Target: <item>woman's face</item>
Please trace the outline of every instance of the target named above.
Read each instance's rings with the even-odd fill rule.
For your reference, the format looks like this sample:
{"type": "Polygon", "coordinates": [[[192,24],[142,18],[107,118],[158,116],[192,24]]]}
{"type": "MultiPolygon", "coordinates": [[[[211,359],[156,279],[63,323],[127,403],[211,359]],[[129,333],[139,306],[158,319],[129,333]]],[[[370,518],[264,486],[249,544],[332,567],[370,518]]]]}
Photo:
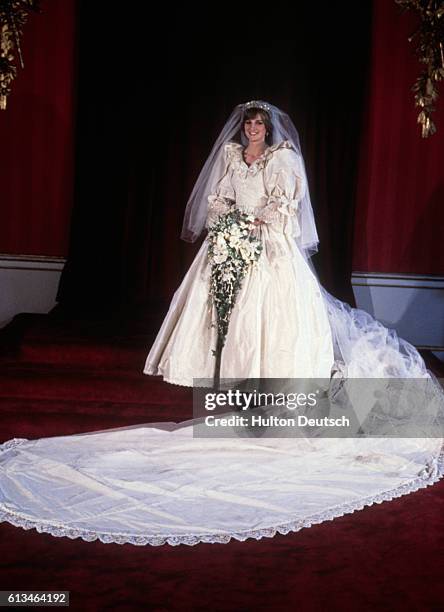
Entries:
{"type": "Polygon", "coordinates": [[[250,119],[246,119],[244,123],[244,128],[245,134],[249,140],[250,143],[254,144],[258,144],[265,141],[266,133],[266,128],[263,120],[260,114],[258,112],[255,117],[250,119]]]}

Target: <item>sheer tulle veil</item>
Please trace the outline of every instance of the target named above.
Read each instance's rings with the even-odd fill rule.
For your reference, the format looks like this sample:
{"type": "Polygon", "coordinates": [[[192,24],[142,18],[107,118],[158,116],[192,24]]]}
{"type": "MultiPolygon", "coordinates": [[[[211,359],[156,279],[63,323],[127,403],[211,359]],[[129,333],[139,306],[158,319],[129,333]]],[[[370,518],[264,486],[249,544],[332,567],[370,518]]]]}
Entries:
{"type": "Polygon", "coordinates": [[[200,234],[204,226],[207,212],[208,196],[213,193],[216,185],[223,173],[225,164],[224,153],[224,146],[236,136],[240,138],[242,143],[246,145],[246,138],[242,129],[245,109],[250,108],[258,108],[267,112],[272,126],[271,137],[271,146],[286,140],[291,143],[294,150],[298,155],[298,173],[301,177],[305,187],[304,193],[299,203],[299,220],[300,234],[295,238],[301,251],[308,257],[317,251],[318,237],[310,197],[304,162],[301,150],[299,134],[288,114],[271,104],[261,100],[257,100],[237,105],[223,127],[199,175],[186,206],[181,237],[185,241],[194,242],[200,234]]]}

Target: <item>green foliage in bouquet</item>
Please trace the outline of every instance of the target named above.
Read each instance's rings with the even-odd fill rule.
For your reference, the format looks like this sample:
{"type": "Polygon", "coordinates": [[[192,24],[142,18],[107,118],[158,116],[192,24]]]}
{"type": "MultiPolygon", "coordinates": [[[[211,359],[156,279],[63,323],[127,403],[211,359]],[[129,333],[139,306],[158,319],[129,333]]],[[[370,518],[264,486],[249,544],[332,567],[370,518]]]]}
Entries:
{"type": "Polygon", "coordinates": [[[219,389],[221,352],[225,342],[230,318],[242,281],[250,267],[256,266],[262,250],[262,243],[254,234],[254,217],[242,212],[233,205],[227,214],[219,216],[218,220],[209,227],[207,239],[209,241],[208,256],[211,267],[210,294],[216,309],[218,338],[216,349],[212,352],[216,359],[214,381],[214,387],[219,389]]]}

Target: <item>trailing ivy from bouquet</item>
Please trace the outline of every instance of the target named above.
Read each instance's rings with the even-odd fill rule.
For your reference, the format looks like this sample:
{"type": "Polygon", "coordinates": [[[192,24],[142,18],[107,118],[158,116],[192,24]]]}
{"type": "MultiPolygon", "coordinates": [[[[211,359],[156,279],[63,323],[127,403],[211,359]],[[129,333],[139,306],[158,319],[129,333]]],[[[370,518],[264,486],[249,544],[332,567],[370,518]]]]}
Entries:
{"type": "Polygon", "coordinates": [[[232,205],[227,213],[219,216],[217,220],[209,227],[207,239],[209,242],[208,255],[211,268],[211,276],[209,293],[214,303],[217,317],[217,342],[216,349],[212,351],[216,359],[213,383],[214,389],[219,389],[220,381],[220,375],[221,355],[228,330],[230,317],[242,282],[248,270],[252,267],[256,267],[262,250],[262,244],[253,233],[255,227],[254,216],[244,213],[232,205]]]}

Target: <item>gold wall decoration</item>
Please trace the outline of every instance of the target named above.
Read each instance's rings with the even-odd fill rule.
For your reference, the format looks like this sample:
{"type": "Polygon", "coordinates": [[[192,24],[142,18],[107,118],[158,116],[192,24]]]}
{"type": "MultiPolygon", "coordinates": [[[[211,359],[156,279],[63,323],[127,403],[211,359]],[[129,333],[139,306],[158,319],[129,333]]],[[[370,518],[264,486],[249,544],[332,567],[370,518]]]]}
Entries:
{"type": "Polygon", "coordinates": [[[7,105],[7,97],[11,91],[11,85],[17,73],[17,69],[14,63],[14,54],[17,53],[22,69],[24,65],[20,44],[20,38],[22,35],[22,29],[27,20],[29,11],[39,11],[39,0],[0,0],[0,109],[5,110],[7,105]]]}
{"type": "Polygon", "coordinates": [[[395,0],[396,3],[402,7],[404,11],[412,9],[417,12],[420,18],[420,26],[408,39],[410,43],[413,39],[417,40],[415,52],[419,60],[425,67],[412,88],[415,93],[415,105],[421,109],[417,120],[421,125],[421,133],[423,138],[436,133],[436,127],[431,117],[435,109],[435,103],[438,97],[437,84],[444,76],[444,0],[395,0]]]}

